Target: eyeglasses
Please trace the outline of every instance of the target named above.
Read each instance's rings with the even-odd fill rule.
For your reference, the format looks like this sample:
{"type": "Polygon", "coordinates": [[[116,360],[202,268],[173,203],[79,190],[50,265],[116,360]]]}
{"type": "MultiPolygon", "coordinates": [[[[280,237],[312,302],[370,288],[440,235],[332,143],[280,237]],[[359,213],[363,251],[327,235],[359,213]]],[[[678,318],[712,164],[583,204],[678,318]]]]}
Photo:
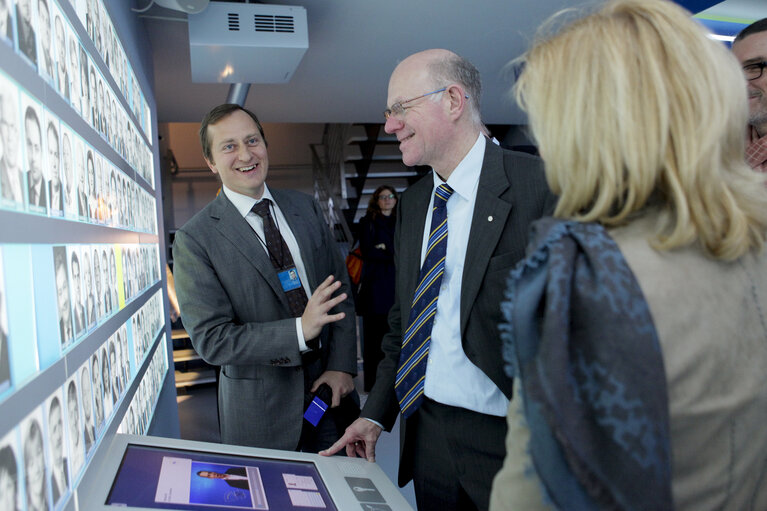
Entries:
{"type": "Polygon", "coordinates": [[[762,61],[743,66],[743,71],[747,80],[751,81],[759,78],[762,76],[764,68],[767,67],[767,61],[762,61]]]}
{"type": "Polygon", "coordinates": [[[383,195],[379,195],[378,199],[395,199],[395,195],[393,194],[389,194],[383,195]]]}
{"type": "Polygon", "coordinates": [[[404,114],[406,109],[405,104],[409,103],[427,96],[445,91],[448,87],[444,87],[437,90],[432,91],[416,97],[403,101],[394,103],[394,104],[383,112],[384,116],[387,120],[392,116],[400,116],[404,114]]]}

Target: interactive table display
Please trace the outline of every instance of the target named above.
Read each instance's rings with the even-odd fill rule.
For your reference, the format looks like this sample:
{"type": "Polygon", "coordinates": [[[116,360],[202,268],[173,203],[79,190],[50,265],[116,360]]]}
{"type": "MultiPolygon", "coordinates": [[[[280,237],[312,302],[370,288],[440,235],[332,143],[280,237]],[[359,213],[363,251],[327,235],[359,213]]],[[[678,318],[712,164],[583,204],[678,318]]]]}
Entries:
{"type": "Polygon", "coordinates": [[[116,507],[132,509],[219,510],[231,511],[241,509],[292,511],[319,509],[333,511],[359,510],[378,511],[399,511],[412,509],[395,486],[375,463],[342,457],[322,457],[318,455],[153,437],[116,435],[104,459],[97,464],[98,469],[87,472],[78,497],[80,509],[112,509],[116,507]]]}

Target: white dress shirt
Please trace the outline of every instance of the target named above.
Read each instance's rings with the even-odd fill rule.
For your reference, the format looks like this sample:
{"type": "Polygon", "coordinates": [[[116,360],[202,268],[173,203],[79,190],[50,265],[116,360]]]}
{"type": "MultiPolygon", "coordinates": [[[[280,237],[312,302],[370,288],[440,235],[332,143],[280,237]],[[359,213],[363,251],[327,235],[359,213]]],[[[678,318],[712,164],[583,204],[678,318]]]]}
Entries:
{"type": "MultiPolygon", "coordinates": [[[[312,292],[309,287],[305,266],[302,259],[297,241],[289,226],[287,221],[266,185],[264,185],[264,191],[260,200],[233,191],[222,184],[222,191],[248,223],[257,235],[265,252],[269,255],[265,242],[265,237],[262,217],[251,211],[252,207],[257,203],[266,198],[270,199],[272,206],[272,217],[290,252],[297,270],[307,297],[311,297],[312,292]]],[[[300,316],[295,320],[300,352],[309,350],[303,334],[300,316]]]]}
{"type": "MultiPolygon", "coordinates": [[[[447,203],[448,236],[444,275],[440,288],[436,314],[434,320],[428,357],[424,392],[427,397],[441,403],[495,416],[505,416],[510,401],[488,376],[468,359],[462,347],[460,307],[462,283],[466,255],[481,169],[484,157],[486,138],[480,134],[474,145],[448,178],[447,183],[454,191],[447,203]]],[[[421,254],[421,266],[424,262],[430,232],[432,211],[434,197],[432,193],[425,224],[421,254]]],[[[434,189],[444,182],[441,178],[433,171],[434,189]]],[[[498,357],[501,352],[499,342],[498,357]]]]}

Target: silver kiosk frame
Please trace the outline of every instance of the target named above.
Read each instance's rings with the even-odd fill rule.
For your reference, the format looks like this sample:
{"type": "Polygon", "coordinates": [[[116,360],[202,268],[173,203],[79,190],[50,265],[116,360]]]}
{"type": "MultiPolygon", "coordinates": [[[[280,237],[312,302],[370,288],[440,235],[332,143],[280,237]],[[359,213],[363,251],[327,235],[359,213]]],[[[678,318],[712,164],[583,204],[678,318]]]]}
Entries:
{"type": "MultiPolygon", "coordinates": [[[[129,507],[119,504],[106,504],[117,481],[126,455],[131,450],[156,451],[169,454],[177,453],[182,456],[193,456],[231,458],[233,463],[240,462],[244,464],[263,462],[298,462],[294,465],[313,466],[333,505],[295,508],[304,510],[336,508],[340,511],[354,510],[375,511],[412,511],[412,508],[392,482],[377,464],[362,459],[339,456],[325,457],[312,454],[157,437],[116,434],[107,449],[102,448],[91,462],[77,490],[78,509],[110,511],[117,508],[143,510],[170,509],[198,509],[202,510],[227,509],[265,509],[257,507],[238,507],[186,504],[175,507],[160,502],[154,507],[129,507]]],[[[265,491],[267,502],[274,489],[270,488],[265,491]]],[[[279,509],[274,506],[267,509],[279,509]]]]}

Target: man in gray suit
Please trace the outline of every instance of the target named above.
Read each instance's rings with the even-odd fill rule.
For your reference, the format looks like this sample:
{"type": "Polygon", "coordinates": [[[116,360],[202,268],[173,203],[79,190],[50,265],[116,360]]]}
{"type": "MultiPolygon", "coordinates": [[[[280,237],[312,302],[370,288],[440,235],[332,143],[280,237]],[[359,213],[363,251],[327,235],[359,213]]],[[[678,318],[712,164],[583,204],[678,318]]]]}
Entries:
{"type": "Polygon", "coordinates": [[[332,406],[339,405],[341,397],[353,392],[352,376],[356,373],[356,347],[353,305],[347,298],[348,280],[344,263],[319,207],[311,197],[295,191],[272,190],[265,185],[269,162],[264,132],[254,113],[237,105],[227,104],[216,107],[205,116],[199,133],[208,167],[222,178],[222,193],[177,232],[173,248],[175,284],[183,322],[196,350],[206,362],[221,367],[219,386],[219,415],[223,443],[314,452],[331,445],[339,436],[330,413],[315,428],[301,418],[313,392],[324,382],[332,389],[332,406]]]}
{"type": "Polygon", "coordinates": [[[385,131],[397,136],[405,165],[430,165],[433,171],[402,193],[395,232],[396,300],[389,316],[390,332],[383,338],[384,359],[377,369],[377,379],[360,416],[333,447],[321,454],[331,454],[346,446],[347,455],[375,460],[375,444],[383,429],[391,430],[402,406],[401,431],[400,486],[413,479],[418,509],[458,510],[487,509],[492,479],[503,463],[506,427],[505,416],[513,384],[504,374],[498,325],[501,318],[500,306],[509,270],[524,256],[529,223],[553,210],[555,200],[548,189],[540,160],[531,155],[504,150],[485,137],[479,107],[481,87],[479,73],[471,63],[447,50],[428,50],[408,57],[395,68],[389,83],[385,131]],[[435,190],[447,183],[451,194],[447,200],[447,243],[442,280],[437,292],[435,313],[426,348],[420,403],[413,412],[398,387],[400,355],[416,320],[410,321],[410,310],[426,255],[432,216],[437,214],[435,190]]]}

